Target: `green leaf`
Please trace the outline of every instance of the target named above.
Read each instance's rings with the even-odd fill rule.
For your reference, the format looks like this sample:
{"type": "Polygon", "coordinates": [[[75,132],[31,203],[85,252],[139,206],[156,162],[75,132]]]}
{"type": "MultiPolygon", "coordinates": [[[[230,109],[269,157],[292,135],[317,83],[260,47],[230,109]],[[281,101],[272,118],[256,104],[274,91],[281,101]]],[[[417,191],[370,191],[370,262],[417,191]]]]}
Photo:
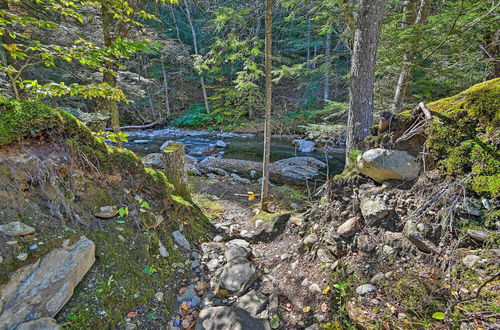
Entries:
{"type": "Polygon", "coordinates": [[[141,208],[146,209],[151,209],[150,205],[145,201],[144,200],[141,204],[141,208]]]}
{"type": "Polygon", "coordinates": [[[445,316],[446,316],[445,313],[441,312],[436,312],[434,313],[433,313],[432,317],[437,320],[444,320],[445,316]]]}
{"type": "Polygon", "coordinates": [[[276,314],[272,316],[270,320],[270,324],[272,329],[278,329],[280,325],[281,322],[279,317],[278,314],[276,314]]]}

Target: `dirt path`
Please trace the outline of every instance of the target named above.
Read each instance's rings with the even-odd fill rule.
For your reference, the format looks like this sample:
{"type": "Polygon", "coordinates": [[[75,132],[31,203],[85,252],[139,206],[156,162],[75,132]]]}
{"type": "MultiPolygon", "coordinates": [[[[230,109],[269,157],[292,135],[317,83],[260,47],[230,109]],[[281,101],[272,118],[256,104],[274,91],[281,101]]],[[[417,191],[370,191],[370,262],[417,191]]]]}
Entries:
{"type": "Polygon", "coordinates": [[[283,204],[283,196],[279,196],[280,189],[275,189],[274,199],[280,199],[281,203],[274,202],[273,206],[275,210],[275,214],[263,214],[259,213],[258,197],[251,202],[247,197],[237,196],[251,191],[258,192],[260,187],[258,184],[249,185],[235,184],[230,181],[202,178],[197,178],[192,181],[193,190],[198,203],[206,212],[213,214],[211,221],[217,227],[227,234],[226,240],[234,238],[243,238],[252,244],[254,262],[258,265],[260,278],[260,286],[258,290],[265,294],[277,294],[279,298],[279,314],[281,321],[281,328],[292,329],[303,329],[319,321],[323,323],[330,312],[329,299],[323,294],[323,290],[329,286],[329,268],[334,260],[326,260],[320,261],[316,255],[316,251],[309,251],[310,247],[303,245],[303,236],[308,236],[304,232],[301,215],[290,208],[288,204],[293,204],[299,201],[288,201],[283,204]]]}

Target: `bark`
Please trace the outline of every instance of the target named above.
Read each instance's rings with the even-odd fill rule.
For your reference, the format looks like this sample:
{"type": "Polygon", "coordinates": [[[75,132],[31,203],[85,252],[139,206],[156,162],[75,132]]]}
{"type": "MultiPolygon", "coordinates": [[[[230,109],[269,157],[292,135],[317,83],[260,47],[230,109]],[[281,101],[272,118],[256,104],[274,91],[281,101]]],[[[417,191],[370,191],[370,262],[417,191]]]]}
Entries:
{"type": "MultiPolygon", "coordinates": [[[[111,122],[114,133],[118,134],[121,132],[120,125],[118,105],[117,101],[108,99],[100,99],[97,109],[103,113],[111,113],[111,122]]],[[[112,33],[113,18],[113,14],[109,11],[105,5],[101,5],[102,23],[102,29],[104,46],[109,47],[116,41],[116,36],[112,33]]],[[[113,59],[105,61],[105,70],[103,74],[103,82],[108,84],[111,88],[117,88],[117,80],[118,68],[113,59]]],[[[117,138],[117,146],[122,147],[123,145],[121,140],[117,138]]]]}
{"type": "Polygon", "coordinates": [[[500,30],[497,30],[488,37],[487,40],[488,44],[484,47],[482,47],[486,57],[488,61],[488,64],[485,70],[484,79],[488,80],[500,77],[500,30]]]}
{"type": "Polygon", "coordinates": [[[269,212],[269,174],[270,156],[271,134],[271,127],[270,123],[271,119],[272,95],[272,81],[271,77],[272,63],[272,14],[273,0],[266,0],[265,27],[265,92],[264,139],[263,164],[263,175],[261,195],[261,206],[263,211],[269,212]]]}
{"type": "MultiPolygon", "coordinates": [[[[188,0],[184,0],[185,7],[186,9],[186,13],[188,21],[192,35],[194,47],[195,55],[199,56],[197,37],[193,22],[191,16],[189,5],[187,1],[188,0]]],[[[204,77],[200,75],[200,82],[202,90],[205,106],[206,112],[210,114],[210,110],[208,100],[207,93],[204,80],[204,77]]]]}
{"type": "Polygon", "coordinates": [[[351,63],[351,79],[349,95],[349,108],[347,130],[346,153],[356,149],[360,142],[371,133],[369,129],[373,121],[374,97],[375,65],[376,55],[381,26],[386,0],[361,0],[357,17],[357,24],[354,35],[354,45],[351,63]]]}
{"type": "Polygon", "coordinates": [[[183,143],[179,142],[171,142],[168,146],[163,149],[163,155],[164,171],[169,183],[171,183],[174,187],[174,194],[178,195],[184,198],[184,199],[191,200],[191,198],[188,187],[187,173],[185,169],[185,148],[183,143]]]}
{"type": "Polygon", "coordinates": [[[324,81],[323,98],[325,105],[327,100],[329,100],[330,94],[330,78],[331,56],[331,33],[326,34],[325,49],[325,64],[324,81]]]}
{"type": "Polygon", "coordinates": [[[306,37],[307,53],[307,59],[306,57],[307,67],[310,68],[311,68],[311,62],[310,64],[311,58],[311,49],[310,45],[311,41],[311,21],[309,17],[308,16],[307,23],[306,37]]]}
{"type": "MultiPolygon", "coordinates": [[[[396,87],[393,102],[393,111],[396,112],[402,107],[404,103],[409,101],[410,95],[412,76],[412,69],[414,61],[416,45],[415,44],[419,39],[418,35],[414,37],[415,42],[407,48],[407,52],[403,57],[402,66],[396,87]]],[[[407,27],[413,25],[426,23],[432,2],[432,0],[407,0],[404,5],[403,10],[404,11],[402,27],[407,27]]]]}
{"type": "Polygon", "coordinates": [[[168,79],[167,74],[165,68],[163,59],[161,60],[163,77],[164,82],[165,96],[166,118],[170,119],[171,115],[170,103],[168,91],[168,79]]]}

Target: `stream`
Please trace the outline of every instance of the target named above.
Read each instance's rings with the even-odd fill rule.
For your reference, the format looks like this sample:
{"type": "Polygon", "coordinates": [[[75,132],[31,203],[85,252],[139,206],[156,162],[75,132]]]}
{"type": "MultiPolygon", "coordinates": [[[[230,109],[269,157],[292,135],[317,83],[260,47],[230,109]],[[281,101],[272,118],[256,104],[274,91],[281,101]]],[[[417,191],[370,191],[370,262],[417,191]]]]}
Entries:
{"type": "MultiPolygon", "coordinates": [[[[263,155],[263,139],[261,135],[251,134],[242,134],[218,132],[181,130],[181,129],[167,127],[163,129],[144,131],[128,131],[125,133],[130,134],[128,141],[124,146],[142,157],[148,154],[160,152],[160,147],[167,141],[174,141],[184,143],[187,154],[195,157],[200,160],[210,155],[219,155],[223,158],[248,160],[261,162],[263,155]]],[[[344,167],[345,157],[344,151],[341,148],[331,149],[325,152],[325,149],[317,147],[311,152],[299,152],[297,147],[292,142],[295,137],[287,136],[277,136],[272,138],[270,160],[272,162],[283,159],[300,156],[306,156],[313,157],[328,164],[328,171],[329,175],[334,175],[342,172],[344,167]]]]}

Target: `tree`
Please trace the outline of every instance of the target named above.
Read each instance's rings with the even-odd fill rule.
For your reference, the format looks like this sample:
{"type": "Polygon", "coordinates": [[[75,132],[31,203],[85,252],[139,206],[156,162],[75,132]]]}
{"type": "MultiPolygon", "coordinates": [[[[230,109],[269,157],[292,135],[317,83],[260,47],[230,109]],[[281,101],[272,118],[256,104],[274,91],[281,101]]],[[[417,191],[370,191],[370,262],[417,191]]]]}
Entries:
{"type": "Polygon", "coordinates": [[[263,211],[269,212],[269,172],[270,156],[271,134],[271,128],[270,123],[271,119],[272,99],[272,81],[271,77],[272,71],[272,10],[273,4],[272,0],[266,0],[265,19],[265,104],[264,127],[264,140],[263,163],[263,176],[261,194],[261,206],[263,211]]]}
{"type": "Polygon", "coordinates": [[[354,41],[353,52],[351,62],[351,78],[349,94],[349,107],[347,129],[346,154],[356,149],[359,143],[370,134],[369,129],[373,122],[374,99],[375,65],[377,48],[380,31],[386,0],[361,0],[358,10],[356,20],[356,28],[354,34],[354,41]]]}

